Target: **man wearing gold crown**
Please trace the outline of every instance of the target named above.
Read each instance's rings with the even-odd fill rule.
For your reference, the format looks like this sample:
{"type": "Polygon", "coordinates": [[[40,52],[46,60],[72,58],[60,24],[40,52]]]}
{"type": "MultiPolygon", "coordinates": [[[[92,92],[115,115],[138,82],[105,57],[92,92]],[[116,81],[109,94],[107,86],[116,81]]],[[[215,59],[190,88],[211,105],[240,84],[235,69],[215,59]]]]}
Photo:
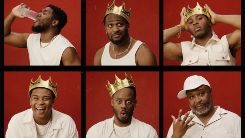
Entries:
{"type": "Polygon", "coordinates": [[[11,26],[14,21],[18,18],[22,18],[27,17],[21,13],[21,9],[23,10],[27,9],[27,5],[22,3],[13,8],[11,13],[4,19],[4,42],[18,48],[27,48],[29,55],[30,65],[63,65],[67,66],[76,65],[80,65],[80,60],[76,51],[75,47],[63,36],[60,33],[62,29],[66,24],[67,20],[67,15],[62,9],[58,7],[53,5],[49,5],[43,9],[37,15],[32,27],[32,31],[38,34],[28,33],[21,33],[11,32],[11,26]]]}
{"type": "Polygon", "coordinates": [[[168,131],[167,138],[241,138],[241,118],[236,114],[230,111],[224,109],[219,106],[214,106],[212,96],[212,89],[210,84],[204,77],[196,75],[192,75],[187,78],[184,83],[184,89],[180,91],[177,96],[178,99],[188,98],[189,106],[192,110],[182,115],[182,110],[180,110],[177,118],[176,119],[173,115],[171,116],[173,120],[172,124],[168,131]]]}
{"type": "Polygon", "coordinates": [[[163,30],[164,53],[164,57],[168,59],[183,62],[180,64],[186,66],[197,65],[206,65],[210,66],[217,65],[235,65],[235,55],[237,51],[241,46],[241,15],[223,15],[217,14],[210,9],[208,5],[205,5],[203,9],[197,2],[196,7],[192,9],[188,7],[187,10],[184,6],[180,14],[181,18],[180,24],[170,28],[163,30]],[[238,29],[229,34],[225,35],[220,39],[217,36],[212,29],[212,26],[216,23],[223,23],[231,25],[238,29]],[[177,43],[170,42],[170,39],[176,36],[180,36],[183,31],[189,31],[193,38],[192,42],[188,41],[177,43]]]}
{"type": "Polygon", "coordinates": [[[57,84],[52,83],[51,78],[45,81],[39,76],[37,80],[33,82],[32,79],[29,88],[29,93],[31,109],[28,109],[13,116],[10,121],[6,133],[6,138],[28,138],[26,137],[35,138],[78,138],[78,134],[75,123],[71,117],[54,109],[53,110],[53,105],[57,96],[57,84]]]}
{"type": "Polygon", "coordinates": [[[114,84],[110,84],[108,81],[107,89],[111,97],[111,104],[114,112],[114,116],[113,117],[100,122],[94,125],[89,129],[87,133],[86,138],[158,138],[157,133],[155,129],[150,125],[138,120],[137,119],[133,117],[134,108],[135,108],[137,102],[136,97],[136,88],[133,81],[132,77],[125,74],[126,78],[122,80],[115,76],[116,79],[114,84]]]}
{"type": "Polygon", "coordinates": [[[129,29],[130,11],[125,9],[124,3],[120,6],[116,6],[114,0],[110,6],[109,3],[104,17],[104,22],[105,30],[109,40],[111,41],[106,44],[106,45],[97,51],[94,57],[94,65],[110,66],[111,65],[119,65],[126,66],[124,65],[133,66],[140,66],[144,65],[148,66],[152,65],[156,65],[156,60],[154,55],[151,51],[147,46],[146,44],[129,36],[128,29],[129,29]]]}

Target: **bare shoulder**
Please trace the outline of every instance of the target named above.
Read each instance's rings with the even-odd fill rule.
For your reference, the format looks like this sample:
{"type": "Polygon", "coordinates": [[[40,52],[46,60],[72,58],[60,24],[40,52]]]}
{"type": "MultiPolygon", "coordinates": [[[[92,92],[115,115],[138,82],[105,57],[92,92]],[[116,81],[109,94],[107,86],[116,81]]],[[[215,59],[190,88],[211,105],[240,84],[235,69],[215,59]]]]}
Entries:
{"type": "Polygon", "coordinates": [[[95,52],[94,61],[94,65],[96,66],[100,66],[101,64],[101,59],[104,49],[104,47],[103,47],[99,49],[98,49],[96,53],[95,52]]]}
{"type": "Polygon", "coordinates": [[[75,48],[73,47],[70,47],[66,48],[63,52],[62,57],[62,61],[65,66],[70,66],[68,65],[73,66],[77,66],[81,65],[80,59],[75,48]]]}
{"type": "Polygon", "coordinates": [[[136,56],[136,61],[137,65],[150,66],[154,66],[158,63],[156,63],[156,58],[154,54],[147,45],[148,44],[142,43],[138,50],[137,49],[136,56]]]}

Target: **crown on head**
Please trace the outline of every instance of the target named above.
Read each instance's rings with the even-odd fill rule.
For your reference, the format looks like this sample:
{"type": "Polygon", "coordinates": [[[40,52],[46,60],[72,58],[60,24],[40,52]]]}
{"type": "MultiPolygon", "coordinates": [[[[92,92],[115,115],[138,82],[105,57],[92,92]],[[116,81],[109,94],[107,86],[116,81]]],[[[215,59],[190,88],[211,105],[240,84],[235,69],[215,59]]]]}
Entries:
{"type": "Polygon", "coordinates": [[[122,80],[115,75],[115,80],[114,84],[110,84],[109,80],[108,83],[108,85],[106,85],[108,91],[110,96],[112,97],[112,95],[113,95],[119,90],[123,88],[130,87],[135,87],[131,74],[129,77],[125,72],[125,79],[122,80]]]}
{"type": "Polygon", "coordinates": [[[188,8],[187,8],[185,13],[184,14],[184,20],[186,23],[188,19],[193,15],[198,14],[202,14],[206,15],[210,20],[211,18],[211,17],[207,9],[206,8],[202,8],[197,1],[197,4],[195,8],[191,9],[188,4],[188,8]]]}
{"type": "Polygon", "coordinates": [[[41,78],[41,76],[40,74],[36,81],[32,81],[32,78],[31,80],[29,88],[29,95],[30,97],[30,93],[33,89],[38,88],[45,88],[50,90],[55,96],[56,98],[57,94],[57,83],[55,84],[52,83],[51,78],[50,76],[48,80],[46,80],[46,81],[41,78]]]}
{"type": "Polygon", "coordinates": [[[124,3],[120,6],[116,6],[115,4],[115,0],[112,0],[114,1],[110,4],[108,4],[106,12],[104,17],[108,16],[107,15],[112,13],[117,15],[121,16],[129,22],[130,18],[130,9],[128,10],[125,9],[125,3],[124,3]]]}

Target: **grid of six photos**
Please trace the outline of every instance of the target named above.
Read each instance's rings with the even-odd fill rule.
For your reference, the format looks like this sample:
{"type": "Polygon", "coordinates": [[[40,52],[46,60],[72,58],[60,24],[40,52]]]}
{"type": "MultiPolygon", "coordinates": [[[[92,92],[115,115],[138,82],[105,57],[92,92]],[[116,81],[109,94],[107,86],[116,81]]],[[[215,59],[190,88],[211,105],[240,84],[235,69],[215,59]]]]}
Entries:
{"type": "MultiPolygon", "coordinates": [[[[125,9],[130,9],[130,16],[128,32],[130,37],[129,49],[123,51],[117,55],[128,55],[124,53],[130,51],[131,42],[136,40],[140,40],[155,57],[156,66],[102,66],[94,66],[94,57],[98,50],[111,40],[106,28],[104,18],[109,4],[114,0],[107,0],[103,1],[99,0],[66,0],[62,1],[56,0],[35,1],[23,0],[4,0],[2,5],[4,25],[4,38],[2,38],[2,57],[1,64],[4,68],[1,70],[2,88],[2,108],[3,114],[1,114],[3,122],[2,127],[2,138],[6,135],[9,123],[12,117],[16,114],[31,108],[32,104],[30,94],[31,80],[35,82],[41,74],[42,80],[48,80],[51,76],[52,83],[57,85],[57,96],[55,95],[54,109],[66,114],[70,116],[75,123],[79,138],[85,137],[89,129],[98,122],[111,118],[117,112],[113,108],[111,99],[113,99],[108,92],[108,80],[112,85],[115,81],[115,75],[122,80],[126,77],[125,72],[129,77],[128,81],[133,80],[134,86],[137,90],[137,101],[134,108],[133,117],[152,126],[159,137],[167,137],[169,129],[173,121],[171,115],[177,117],[181,108],[185,114],[191,107],[189,98],[177,99],[177,93],[183,89],[186,78],[193,75],[203,76],[209,82],[212,92],[212,101],[215,108],[219,106],[238,115],[242,120],[242,125],[237,127],[242,128],[242,136],[244,136],[244,77],[244,54],[240,48],[230,55],[221,56],[218,60],[222,62],[220,66],[205,66],[181,66],[181,61],[168,55],[174,55],[171,50],[165,52],[165,30],[172,27],[176,27],[179,37],[175,35],[170,40],[175,43],[186,41],[192,41],[193,37],[189,32],[179,29],[178,25],[181,19],[180,14],[182,7],[188,7],[194,8],[198,2],[202,7],[206,4],[216,13],[242,15],[242,23],[243,21],[243,2],[239,0],[231,1],[226,1],[222,0],[216,1],[198,0],[200,1],[186,0],[187,1],[179,0],[174,1],[168,0],[155,0],[151,1],[129,0],[115,0],[116,5],[118,6],[125,2],[125,9]],[[30,66],[30,48],[17,48],[11,44],[6,44],[5,35],[5,20],[19,3],[24,3],[32,10],[38,12],[43,12],[45,7],[51,4],[59,7],[65,11],[67,15],[67,23],[60,33],[75,47],[76,55],[81,62],[81,66],[50,66],[46,65],[42,66],[30,66]],[[223,66],[223,63],[228,63],[232,61],[235,66],[223,66]]],[[[23,33],[32,33],[32,26],[37,23],[27,18],[15,19],[11,27],[11,31],[23,33]]],[[[236,30],[236,27],[222,23],[217,23],[211,26],[219,38],[236,30]]],[[[191,59],[182,60],[182,65],[192,64],[196,64],[195,57],[191,59]]],[[[240,22],[240,44],[245,41],[241,36],[244,36],[244,29],[240,22]]],[[[145,55],[139,55],[136,63],[144,63],[140,59],[146,60],[145,55]]],[[[202,133],[191,137],[205,137],[205,130],[202,133]]],[[[57,60],[62,61],[63,65],[67,63],[63,61],[63,56],[57,60]]],[[[143,134],[136,137],[144,137],[143,133],[148,133],[138,129],[143,134]]],[[[49,45],[53,40],[47,42],[45,47],[49,45]]],[[[229,137],[229,132],[222,134],[229,137]]],[[[120,36],[120,33],[114,36],[116,38],[120,36]]],[[[39,38],[40,47],[42,46],[39,38]]],[[[216,135],[221,133],[217,132],[216,135]]]]}

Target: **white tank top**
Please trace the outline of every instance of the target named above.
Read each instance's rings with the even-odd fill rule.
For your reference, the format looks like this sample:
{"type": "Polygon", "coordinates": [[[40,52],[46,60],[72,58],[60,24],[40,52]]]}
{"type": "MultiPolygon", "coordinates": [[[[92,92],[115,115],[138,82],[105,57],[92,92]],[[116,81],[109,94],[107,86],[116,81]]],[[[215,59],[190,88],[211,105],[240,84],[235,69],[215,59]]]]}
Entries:
{"type": "Polygon", "coordinates": [[[181,65],[188,66],[192,66],[192,65],[196,66],[200,65],[203,66],[208,65],[212,66],[217,65],[224,66],[235,65],[235,58],[231,55],[230,51],[229,46],[226,35],[219,39],[216,34],[213,33],[213,34],[212,38],[208,41],[205,47],[194,43],[194,38],[192,42],[189,41],[181,42],[182,53],[183,57],[183,61],[181,65]]]}
{"type": "Polygon", "coordinates": [[[27,47],[29,55],[30,65],[60,65],[62,55],[64,50],[68,47],[74,47],[65,37],[60,34],[55,38],[45,47],[41,47],[40,40],[41,35],[40,33],[38,34],[30,34],[27,40],[27,47]]]}
{"type": "Polygon", "coordinates": [[[105,46],[104,50],[102,54],[101,61],[101,65],[104,66],[136,66],[136,60],[135,56],[138,49],[142,44],[144,42],[142,42],[138,40],[137,40],[130,51],[124,56],[118,59],[115,59],[111,58],[109,51],[110,43],[109,41],[105,46]]]}

